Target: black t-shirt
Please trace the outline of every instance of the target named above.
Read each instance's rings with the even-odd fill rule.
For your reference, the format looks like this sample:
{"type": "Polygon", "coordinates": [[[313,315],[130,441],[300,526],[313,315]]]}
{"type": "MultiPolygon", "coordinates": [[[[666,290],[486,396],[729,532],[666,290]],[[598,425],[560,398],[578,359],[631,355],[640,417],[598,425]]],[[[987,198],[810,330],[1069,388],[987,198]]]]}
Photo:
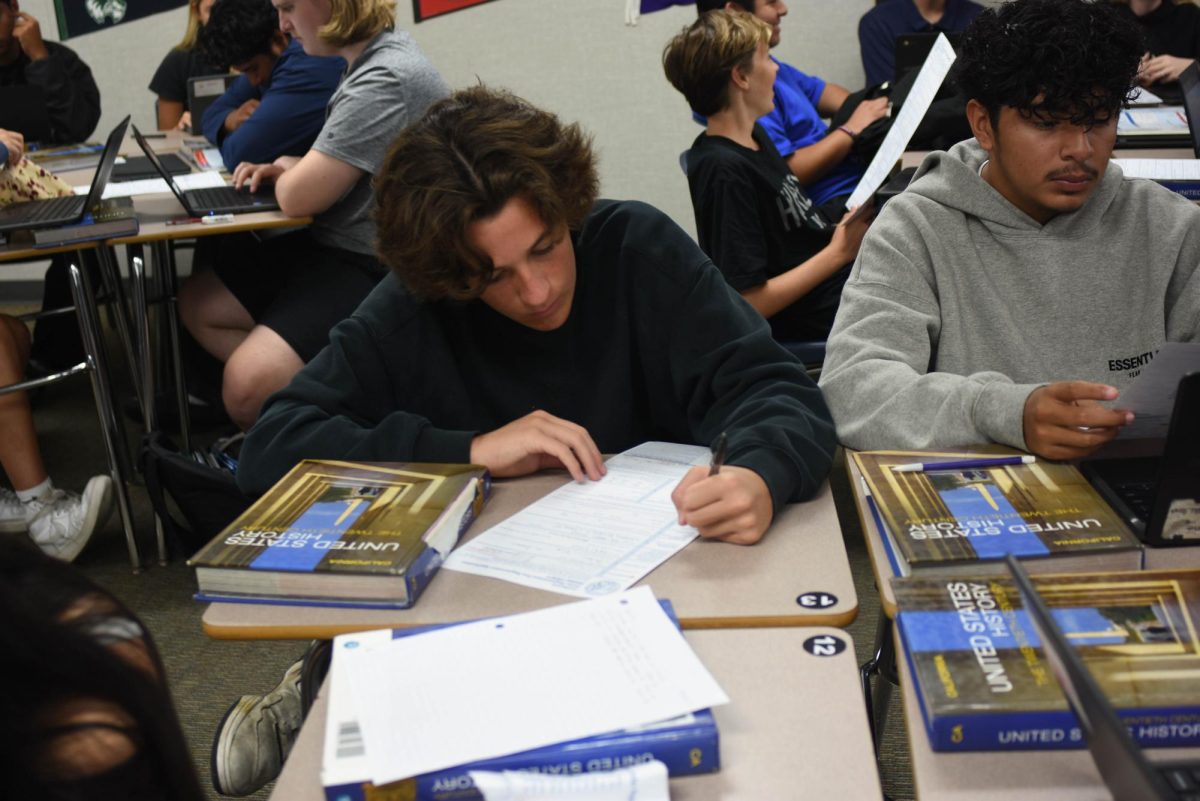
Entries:
{"type": "MultiPolygon", "coordinates": [[[[752,136],[760,149],[752,150],[723,137],[700,134],[686,156],[689,185],[701,247],[720,269],[729,284],[739,292],[756,287],[806,261],[828,244],[834,227],[808,196],[764,130],[756,124],[752,136]]],[[[844,269],[768,320],[776,337],[782,340],[826,339],[846,276],[844,269]]]]}
{"type": "Polygon", "coordinates": [[[187,103],[187,83],[190,78],[211,75],[222,74],[222,70],[213,67],[204,61],[197,48],[185,50],[173,48],[164,58],[153,76],[148,88],[161,98],[169,101],[187,103]]]}
{"type": "MultiPolygon", "coordinates": [[[[1163,0],[1160,6],[1145,16],[1137,17],[1126,4],[1119,7],[1120,12],[1140,25],[1145,35],[1148,51],[1153,55],[1168,55],[1192,59],[1200,58],[1200,8],[1189,3],[1177,5],[1170,0],[1163,0]]],[[[1152,85],[1151,90],[1170,103],[1181,103],[1182,91],[1177,81],[1152,85]]]]}

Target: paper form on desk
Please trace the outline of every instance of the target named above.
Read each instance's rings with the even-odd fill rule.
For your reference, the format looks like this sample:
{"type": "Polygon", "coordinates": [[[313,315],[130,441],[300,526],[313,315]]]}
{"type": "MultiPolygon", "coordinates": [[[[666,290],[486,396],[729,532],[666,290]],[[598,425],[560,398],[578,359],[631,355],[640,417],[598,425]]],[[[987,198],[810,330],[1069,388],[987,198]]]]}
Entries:
{"type": "Polygon", "coordinates": [[[1180,379],[1187,373],[1200,371],[1200,343],[1169,342],[1162,346],[1129,387],[1110,406],[1131,411],[1136,415],[1133,423],[1120,429],[1118,439],[1164,438],[1167,433],[1180,379]]]}
{"type": "Polygon", "coordinates": [[[1128,159],[1118,158],[1111,161],[1119,166],[1126,177],[1133,178],[1142,178],[1160,181],[1200,181],[1200,159],[1128,159]]]}
{"type": "Polygon", "coordinates": [[[1128,108],[1122,111],[1118,119],[1118,135],[1189,134],[1189,129],[1185,112],[1183,106],[1163,106],[1146,108],[1128,108]]]}
{"type": "Polygon", "coordinates": [[[601,480],[567,484],[454,550],[442,568],[497,578],[540,589],[582,597],[595,597],[626,589],[693,540],[699,533],[691,526],[680,526],[669,494],[692,466],[707,464],[712,453],[705,447],[649,442],[610,458],[606,463],[608,472],[601,480]]]}
{"type": "MultiPolygon", "coordinates": [[[[101,198],[106,199],[116,197],[129,197],[153,194],[169,193],[171,191],[163,178],[156,178],[114,183],[108,183],[101,198]]],[[[226,185],[225,181],[219,173],[209,171],[174,176],[175,184],[183,191],[192,189],[218,187],[226,185]]],[[[91,187],[87,186],[78,186],[73,188],[76,195],[86,195],[91,187]]]]}
{"type": "Polygon", "coordinates": [[[469,771],[472,782],[485,801],[670,801],[667,767],[661,762],[654,760],[628,768],[571,775],[549,775],[526,771],[469,771]]]}
{"type": "Polygon", "coordinates": [[[487,619],[398,639],[379,640],[339,653],[350,679],[372,781],[377,785],[488,758],[646,724],[729,701],[646,586],[624,593],[519,615],[487,619]]]}
{"type": "Polygon", "coordinates": [[[872,198],[886,180],[894,165],[899,161],[938,92],[956,57],[953,49],[944,33],[939,35],[910,90],[897,116],[862,178],[846,203],[847,208],[860,207],[872,198]]]}

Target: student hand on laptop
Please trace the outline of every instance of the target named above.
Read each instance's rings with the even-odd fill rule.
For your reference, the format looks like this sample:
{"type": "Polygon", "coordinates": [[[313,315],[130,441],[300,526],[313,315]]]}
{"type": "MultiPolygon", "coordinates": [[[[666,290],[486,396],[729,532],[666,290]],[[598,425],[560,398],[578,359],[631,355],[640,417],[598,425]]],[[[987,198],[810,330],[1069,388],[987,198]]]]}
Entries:
{"type": "Polygon", "coordinates": [[[691,525],[697,528],[701,537],[742,545],[752,545],[760,540],[773,520],[773,505],[769,490],[764,480],[756,473],[748,468],[724,465],[716,475],[710,475],[710,466],[693,467],[672,492],[672,499],[679,514],[678,520],[681,525],[691,525]]]}
{"type": "Polygon", "coordinates": [[[300,159],[290,156],[283,156],[268,164],[258,164],[247,162],[242,162],[237,165],[232,174],[233,187],[240,189],[247,184],[251,193],[256,192],[261,185],[272,183],[281,175],[297,163],[300,159]]]}
{"type": "Polygon", "coordinates": [[[1106,408],[1097,402],[1116,400],[1119,392],[1112,386],[1082,381],[1063,381],[1040,387],[1029,395],[1024,405],[1023,422],[1026,447],[1030,452],[1047,459],[1058,460],[1076,459],[1087,455],[1114,438],[1121,427],[1133,422],[1133,413],[1123,410],[1106,408]]]}
{"type": "Polygon", "coordinates": [[[22,159],[24,148],[24,142],[23,135],[18,132],[0,129],[0,146],[3,146],[7,151],[7,166],[14,166],[22,159]]]}
{"type": "Polygon", "coordinates": [[[545,469],[565,468],[576,481],[599,480],[606,472],[601,453],[588,432],[583,427],[540,410],[531,413],[489,433],[476,436],[471,443],[470,456],[471,463],[484,465],[497,477],[508,477],[525,475],[545,469]]]}

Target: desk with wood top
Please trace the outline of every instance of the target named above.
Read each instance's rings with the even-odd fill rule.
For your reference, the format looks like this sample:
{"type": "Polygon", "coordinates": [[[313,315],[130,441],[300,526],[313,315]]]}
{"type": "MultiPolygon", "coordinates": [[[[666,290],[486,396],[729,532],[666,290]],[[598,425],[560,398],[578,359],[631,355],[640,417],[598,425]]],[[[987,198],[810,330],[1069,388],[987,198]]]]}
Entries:
{"type": "MultiPolygon", "coordinates": [[[[758,544],[747,546],[696,540],[640,581],[651,586],[658,597],[671,600],[684,629],[744,627],[848,625],[857,615],[858,601],[828,481],[812,501],[789,505],[758,544]]],[[[203,615],[203,628],[211,637],[223,639],[322,639],[351,631],[443,623],[522,612],[573,601],[574,597],[526,587],[497,579],[442,569],[410,610],[372,610],[229,603],[212,603],[203,615]]],[[[464,539],[470,539],[569,480],[565,473],[557,472],[495,482],[491,499],[464,539]]]]}
{"type": "MultiPolygon", "coordinates": [[[[713,709],[719,732],[722,769],[717,773],[670,780],[670,794],[674,801],[779,801],[800,799],[818,801],[880,799],[881,789],[857,677],[853,645],[847,633],[833,629],[798,629],[691,631],[684,635],[730,698],[732,703],[713,709]],[[839,652],[831,656],[816,656],[811,650],[839,652]]],[[[319,777],[327,700],[324,687],[305,723],[271,795],[272,801],[319,801],[325,797],[319,777]]]]}

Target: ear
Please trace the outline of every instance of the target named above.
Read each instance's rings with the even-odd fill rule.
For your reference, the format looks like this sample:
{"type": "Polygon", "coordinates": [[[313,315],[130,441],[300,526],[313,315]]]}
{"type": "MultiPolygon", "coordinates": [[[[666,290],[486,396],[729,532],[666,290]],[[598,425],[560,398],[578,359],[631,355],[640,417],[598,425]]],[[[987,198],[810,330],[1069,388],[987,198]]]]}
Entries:
{"type": "Polygon", "coordinates": [[[730,75],[730,80],[734,88],[744,91],[749,90],[749,84],[748,71],[737,65],[732,68],[730,75]]]}
{"type": "Polygon", "coordinates": [[[966,112],[968,122],[974,136],[984,150],[990,153],[995,147],[996,135],[990,115],[984,105],[975,99],[967,101],[966,112]]]}

